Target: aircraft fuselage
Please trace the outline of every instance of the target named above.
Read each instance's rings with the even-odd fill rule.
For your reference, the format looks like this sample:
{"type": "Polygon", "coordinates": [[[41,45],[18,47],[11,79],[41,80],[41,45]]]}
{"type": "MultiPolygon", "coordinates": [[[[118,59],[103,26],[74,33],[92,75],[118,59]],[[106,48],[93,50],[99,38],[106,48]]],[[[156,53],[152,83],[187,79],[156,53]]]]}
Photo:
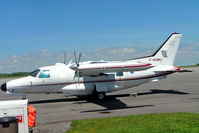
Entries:
{"type": "Polygon", "coordinates": [[[170,74],[172,72],[154,72],[155,67],[147,70],[146,70],[134,72],[133,71],[129,72],[123,72],[109,73],[105,75],[97,76],[85,76],[80,74],[78,79],[78,77],[75,71],[70,69],[67,65],[63,64],[57,64],[54,66],[52,66],[41,68],[37,75],[35,77],[31,76],[21,78],[7,82],[7,91],[11,92],[12,93],[67,93],[77,95],[89,95],[93,94],[94,88],[94,86],[102,92],[110,92],[119,90],[136,86],[147,82],[154,81],[162,79],[166,77],[166,75],[170,74]],[[41,75],[43,71],[49,71],[49,76],[47,77],[43,77],[39,76],[41,75]]]}

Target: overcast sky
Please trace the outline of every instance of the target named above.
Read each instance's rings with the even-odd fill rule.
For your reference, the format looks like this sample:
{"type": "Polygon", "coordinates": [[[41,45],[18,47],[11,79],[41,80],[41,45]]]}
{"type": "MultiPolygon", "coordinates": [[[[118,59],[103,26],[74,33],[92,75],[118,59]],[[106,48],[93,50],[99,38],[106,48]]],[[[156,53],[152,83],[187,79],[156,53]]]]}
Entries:
{"type": "Polygon", "coordinates": [[[68,61],[74,58],[73,53],[72,55],[74,49],[79,52],[83,52],[82,60],[122,60],[152,54],[167,38],[171,33],[175,32],[182,33],[182,37],[179,50],[177,54],[175,65],[185,65],[198,64],[199,62],[199,4],[199,0],[167,0],[165,1],[155,0],[100,0],[25,0],[8,0],[0,2],[0,73],[24,71],[31,71],[38,67],[55,64],[57,62],[63,62],[63,56],[66,51],[68,61]]]}

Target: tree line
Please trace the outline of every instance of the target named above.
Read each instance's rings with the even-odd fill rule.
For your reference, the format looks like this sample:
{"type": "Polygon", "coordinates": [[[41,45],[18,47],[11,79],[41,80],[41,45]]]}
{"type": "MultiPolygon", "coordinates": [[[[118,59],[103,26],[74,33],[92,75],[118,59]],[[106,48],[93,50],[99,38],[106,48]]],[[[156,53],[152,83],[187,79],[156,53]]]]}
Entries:
{"type": "Polygon", "coordinates": [[[31,74],[31,72],[16,72],[14,73],[0,73],[0,78],[4,78],[15,77],[22,77],[27,76],[31,74]]]}

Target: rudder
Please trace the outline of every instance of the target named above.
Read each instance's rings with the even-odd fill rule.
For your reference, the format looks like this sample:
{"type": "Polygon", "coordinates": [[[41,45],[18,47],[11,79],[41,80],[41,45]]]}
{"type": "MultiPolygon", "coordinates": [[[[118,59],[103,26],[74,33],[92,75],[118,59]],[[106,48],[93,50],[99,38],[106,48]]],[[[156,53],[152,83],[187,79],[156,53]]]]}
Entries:
{"type": "Polygon", "coordinates": [[[150,58],[149,56],[149,59],[153,65],[173,65],[177,51],[178,47],[179,47],[180,39],[182,35],[183,34],[175,33],[174,33],[169,36],[169,37],[161,46],[150,58]],[[157,61],[158,60],[160,61],[157,61]]]}

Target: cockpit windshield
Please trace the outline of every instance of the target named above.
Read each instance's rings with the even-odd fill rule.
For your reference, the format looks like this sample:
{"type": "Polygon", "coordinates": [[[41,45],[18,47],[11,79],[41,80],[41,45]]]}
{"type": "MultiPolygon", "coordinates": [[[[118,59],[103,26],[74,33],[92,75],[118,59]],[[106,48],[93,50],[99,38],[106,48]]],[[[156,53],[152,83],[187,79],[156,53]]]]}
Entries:
{"type": "Polygon", "coordinates": [[[34,77],[38,76],[36,75],[41,71],[38,69],[34,70],[30,75],[30,76],[34,77]]]}

